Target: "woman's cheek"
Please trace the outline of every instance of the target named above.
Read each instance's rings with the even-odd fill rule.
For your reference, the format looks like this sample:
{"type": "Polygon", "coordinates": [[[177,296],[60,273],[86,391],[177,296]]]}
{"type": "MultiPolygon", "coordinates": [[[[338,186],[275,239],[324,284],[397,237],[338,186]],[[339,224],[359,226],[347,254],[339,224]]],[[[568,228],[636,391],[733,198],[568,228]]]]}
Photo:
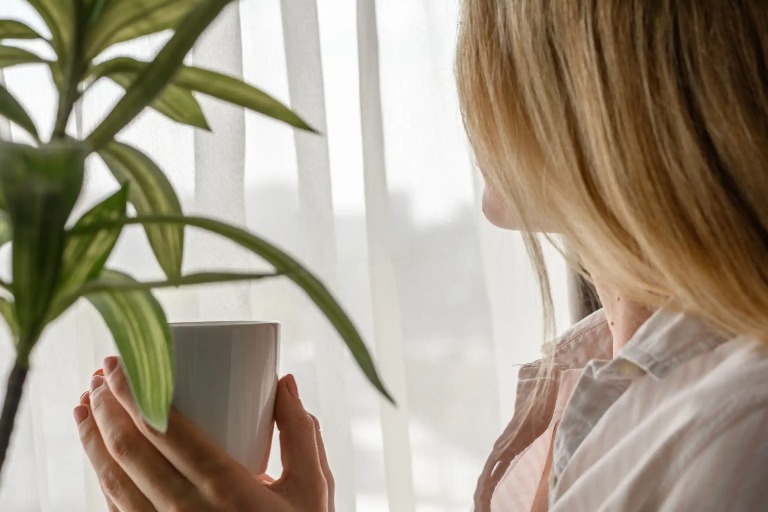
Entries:
{"type": "Polygon", "coordinates": [[[491,185],[487,181],[484,189],[482,210],[486,218],[493,224],[500,228],[514,230],[523,228],[520,223],[514,221],[514,215],[509,211],[501,194],[491,185]]]}
{"type": "MultiPolygon", "coordinates": [[[[519,231],[524,230],[523,221],[518,215],[515,209],[509,207],[502,195],[490,182],[486,181],[483,197],[483,204],[482,209],[485,216],[492,224],[503,229],[519,231]]],[[[521,205],[529,219],[528,231],[535,232],[541,232],[558,233],[562,232],[558,223],[554,222],[551,212],[545,211],[542,205],[521,205]]]]}

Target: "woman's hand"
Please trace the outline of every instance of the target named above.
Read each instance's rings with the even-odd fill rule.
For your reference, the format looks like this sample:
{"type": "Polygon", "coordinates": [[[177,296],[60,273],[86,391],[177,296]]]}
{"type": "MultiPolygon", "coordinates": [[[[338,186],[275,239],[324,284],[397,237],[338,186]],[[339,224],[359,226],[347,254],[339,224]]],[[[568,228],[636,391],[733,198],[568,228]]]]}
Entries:
{"type": "Polygon", "coordinates": [[[74,412],[82,444],[96,472],[111,511],[133,512],[156,511],[167,512],[180,511],[333,512],[334,483],[328,464],[317,420],[305,411],[299,398],[295,380],[289,375],[279,381],[274,415],[280,434],[283,474],[276,482],[266,475],[254,476],[220,449],[188,420],[175,410],[171,411],[167,434],[162,434],[147,426],[136,409],[124,374],[116,357],[110,357],[104,360],[104,371],[94,374],[89,392],[84,393],[74,412]]]}

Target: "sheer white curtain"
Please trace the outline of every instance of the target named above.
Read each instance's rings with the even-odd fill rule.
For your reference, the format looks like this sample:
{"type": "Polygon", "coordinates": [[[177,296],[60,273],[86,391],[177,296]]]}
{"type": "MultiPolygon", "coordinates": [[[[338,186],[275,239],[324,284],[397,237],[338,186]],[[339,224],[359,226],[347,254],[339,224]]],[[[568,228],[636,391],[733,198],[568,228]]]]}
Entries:
{"type": "MultiPolygon", "coordinates": [[[[213,216],[248,227],[295,253],[328,283],[357,322],[399,407],[384,403],[362,377],[337,337],[307,300],[285,281],[197,288],[158,293],[172,320],[268,319],[283,322],[282,372],[295,373],[304,402],[320,419],[337,485],[337,511],[463,511],[469,508],[475,479],[495,437],[512,414],[517,365],[537,357],[542,330],[535,282],[518,236],[489,227],[479,210],[480,183],[462,129],[452,72],[458,0],[244,0],[231,6],[189,57],[194,64],[238,75],[287,102],[326,136],[297,133],[275,122],[214,101],[201,99],[214,133],[193,132],[150,111],[120,135],[150,153],[169,174],[187,212],[213,216]]],[[[94,313],[82,305],[52,326],[36,351],[0,493],[0,511],[104,511],[96,479],[81,452],[71,411],[103,357],[115,351],[104,325],[94,313]]],[[[263,263],[217,239],[189,232],[185,269],[260,269],[263,263]]],[[[5,82],[44,126],[51,126],[53,107],[50,79],[42,68],[28,67],[5,72],[5,82]]],[[[139,229],[125,231],[110,264],[147,279],[162,275],[139,229]]],[[[121,92],[115,86],[99,83],[85,98],[72,129],[89,132],[121,92]]],[[[96,159],[88,162],[87,194],[79,212],[117,187],[96,159]]],[[[560,327],[566,323],[565,271],[562,262],[550,254],[560,327]]],[[[23,0],[3,0],[0,16],[22,19],[45,31],[23,0]]],[[[163,37],[121,46],[114,53],[150,58],[163,37]]],[[[6,334],[0,342],[0,368],[5,378],[13,357],[6,334]]]]}

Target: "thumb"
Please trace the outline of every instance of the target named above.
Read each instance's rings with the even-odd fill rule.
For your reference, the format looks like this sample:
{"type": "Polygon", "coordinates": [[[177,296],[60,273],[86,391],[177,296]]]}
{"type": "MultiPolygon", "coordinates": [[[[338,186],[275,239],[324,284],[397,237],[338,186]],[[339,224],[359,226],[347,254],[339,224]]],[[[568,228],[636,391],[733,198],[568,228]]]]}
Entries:
{"type": "Polygon", "coordinates": [[[324,485],[324,479],[318,453],[315,437],[315,426],[314,421],[310,415],[304,408],[298,394],[298,390],[294,377],[289,374],[280,381],[278,385],[275,408],[275,420],[280,433],[280,443],[283,474],[280,480],[288,479],[301,481],[305,484],[324,485]]]}

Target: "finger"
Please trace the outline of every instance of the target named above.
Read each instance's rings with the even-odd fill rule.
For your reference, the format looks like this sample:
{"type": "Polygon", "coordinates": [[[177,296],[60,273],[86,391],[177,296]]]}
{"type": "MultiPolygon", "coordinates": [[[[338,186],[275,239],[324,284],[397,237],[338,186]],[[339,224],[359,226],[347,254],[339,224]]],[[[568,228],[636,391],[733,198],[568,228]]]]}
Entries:
{"type": "MultiPolygon", "coordinates": [[[[108,498],[107,499],[105,494],[105,496],[108,512],[121,512],[119,508],[108,498]]],[[[103,488],[102,487],[102,492],[104,492],[103,488]]]]}
{"type": "Polygon", "coordinates": [[[298,396],[298,392],[294,377],[289,375],[280,380],[278,386],[275,407],[275,418],[280,434],[281,457],[284,470],[281,480],[289,479],[299,481],[303,487],[325,488],[325,481],[319,459],[318,450],[315,438],[315,427],[314,422],[309,414],[304,408],[298,396]]]}
{"type": "Polygon", "coordinates": [[[259,482],[267,486],[272,485],[275,481],[276,480],[267,474],[265,472],[264,474],[260,474],[255,476],[254,478],[259,482]]]}
{"type": "Polygon", "coordinates": [[[186,418],[173,408],[170,413],[168,427],[165,434],[158,432],[146,424],[138,410],[131,394],[129,385],[118,358],[105,358],[104,364],[107,381],[110,389],[119,403],[128,411],[135,425],[145,437],[182,475],[205,493],[209,487],[214,487],[213,494],[217,494],[218,481],[223,487],[228,487],[231,495],[234,481],[245,482],[252,482],[253,478],[245,468],[236,463],[206,435],[186,418]]]}
{"type": "Polygon", "coordinates": [[[328,490],[328,512],[334,512],[335,508],[334,502],[335,486],[335,482],[329,465],[325,448],[321,433],[320,423],[314,415],[310,415],[314,423],[315,429],[315,442],[316,442],[319,460],[328,490]]]}
{"type": "MultiPolygon", "coordinates": [[[[118,508],[114,503],[109,497],[107,493],[102,486],[100,486],[104,495],[108,508],[109,512],[120,512],[118,508]]],[[[80,405],[90,406],[90,398],[89,391],[86,391],[80,395],[80,405]]],[[[104,447],[104,452],[106,453],[106,447],[104,447]]],[[[87,414],[90,414],[90,411],[86,411],[87,414]]],[[[77,414],[76,417],[77,420],[77,414]]]]}
{"type": "Polygon", "coordinates": [[[120,404],[99,375],[92,378],[92,389],[90,394],[91,410],[108,452],[138,488],[158,510],[167,510],[174,509],[182,504],[193,505],[200,499],[195,487],[176,470],[137,429],[130,416],[120,404]]]}
{"type": "Polygon", "coordinates": [[[74,413],[82,445],[91,464],[99,478],[99,482],[106,499],[110,512],[121,509],[142,512],[154,512],[155,508],[152,505],[110,455],[104,443],[89,407],[81,404],[75,408],[74,413]]]}

